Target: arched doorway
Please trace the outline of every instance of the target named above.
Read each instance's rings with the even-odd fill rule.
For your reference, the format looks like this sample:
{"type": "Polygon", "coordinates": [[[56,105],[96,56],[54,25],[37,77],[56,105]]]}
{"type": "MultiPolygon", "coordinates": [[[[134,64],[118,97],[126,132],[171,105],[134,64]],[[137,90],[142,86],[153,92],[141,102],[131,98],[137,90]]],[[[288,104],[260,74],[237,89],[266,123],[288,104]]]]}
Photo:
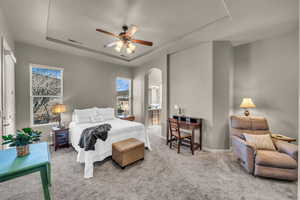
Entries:
{"type": "Polygon", "coordinates": [[[163,97],[162,80],[162,72],[160,69],[156,68],[151,68],[147,74],[146,73],[145,82],[145,107],[146,105],[145,112],[145,122],[147,129],[148,133],[154,135],[161,136],[161,130],[162,108],[163,103],[162,102],[163,97]]]}

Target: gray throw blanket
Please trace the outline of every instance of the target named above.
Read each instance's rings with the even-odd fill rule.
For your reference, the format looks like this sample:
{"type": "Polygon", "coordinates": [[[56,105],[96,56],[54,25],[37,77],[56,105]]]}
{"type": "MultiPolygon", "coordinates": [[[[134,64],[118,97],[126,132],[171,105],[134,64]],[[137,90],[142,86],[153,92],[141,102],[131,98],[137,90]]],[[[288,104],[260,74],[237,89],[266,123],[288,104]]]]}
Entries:
{"type": "Polygon", "coordinates": [[[84,148],[85,151],[91,150],[95,150],[95,146],[97,139],[100,139],[104,141],[107,139],[107,135],[111,128],[111,125],[109,124],[102,124],[100,125],[84,129],[82,133],[80,138],[79,145],[80,148],[84,148]]]}

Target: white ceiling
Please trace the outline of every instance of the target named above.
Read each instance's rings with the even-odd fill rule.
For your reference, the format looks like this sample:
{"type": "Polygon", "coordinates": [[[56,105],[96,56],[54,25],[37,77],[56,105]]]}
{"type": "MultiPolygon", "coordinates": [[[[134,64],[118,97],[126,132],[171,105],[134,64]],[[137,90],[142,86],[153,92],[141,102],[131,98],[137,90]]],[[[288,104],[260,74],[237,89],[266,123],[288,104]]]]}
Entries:
{"type": "Polygon", "coordinates": [[[284,33],[297,29],[298,15],[298,0],[191,0],[185,1],[177,0],[64,0],[1,0],[0,5],[6,17],[15,40],[52,49],[95,58],[101,60],[132,66],[136,66],[147,61],[160,54],[171,53],[203,41],[222,40],[230,40],[235,45],[241,44],[284,33]],[[134,24],[139,26],[140,30],[135,36],[139,39],[153,41],[154,47],[146,47],[138,45],[136,52],[125,59],[112,49],[103,48],[103,45],[114,39],[110,36],[96,32],[96,27],[119,34],[122,24],[134,24]],[[70,38],[82,42],[77,48],[67,40],[70,38]]]}

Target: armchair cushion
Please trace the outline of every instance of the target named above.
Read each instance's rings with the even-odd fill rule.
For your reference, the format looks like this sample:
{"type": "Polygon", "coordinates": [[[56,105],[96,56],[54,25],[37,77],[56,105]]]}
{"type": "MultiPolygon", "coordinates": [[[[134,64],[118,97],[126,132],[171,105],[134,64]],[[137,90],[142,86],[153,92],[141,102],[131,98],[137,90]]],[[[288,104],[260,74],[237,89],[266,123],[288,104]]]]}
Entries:
{"type": "Polygon", "coordinates": [[[276,151],[276,149],[271,138],[269,134],[262,135],[258,135],[248,134],[244,133],[243,135],[245,136],[247,144],[254,147],[257,150],[269,150],[276,151]]]}
{"type": "Polygon", "coordinates": [[[256,135],[266,134],[270,134],[270,132],[268,124],[266,119],[261,117],[255,117],[237,116],[231,116],[230,118],[230,122],[231,126],[230,127],[230,131],[231,135],[234,135],[239,137],[243,139],[245,139],[243,135],[243,133],[255,134],[256,135]]]}
{"type": "Polygon", "coordinates": [[[260,117],[253,117],[251,118],[252,126],[252,130],[269,130],[269,128],[266,118],[260,117]]]}
{"type": "Polygon", "coordinates": [[[298,161],[298,150],[297,145],[293,144],[278,140],[274,140],[275,145],[279,152],[288,154],[290,156],[297,161],[298,161]]]}
{"type": "Polygon", "coordinates": [[[232,128],[241,129],[249,129],[247,130],[251,129],[251,121],[249,117],[239,116],[231,116],[231,126],[232,128]]]}
{"type": "Polygon", "coordinates": [[[256,165],[260,165],[261,166],[277,168],[290,169],[296,169],[297,167],[297,162],[292,158],[288,155],[284,153],[280,153],[276,151],[259,150],[257,151],[256,152],[256,156],[255,161],[256,165]]]}

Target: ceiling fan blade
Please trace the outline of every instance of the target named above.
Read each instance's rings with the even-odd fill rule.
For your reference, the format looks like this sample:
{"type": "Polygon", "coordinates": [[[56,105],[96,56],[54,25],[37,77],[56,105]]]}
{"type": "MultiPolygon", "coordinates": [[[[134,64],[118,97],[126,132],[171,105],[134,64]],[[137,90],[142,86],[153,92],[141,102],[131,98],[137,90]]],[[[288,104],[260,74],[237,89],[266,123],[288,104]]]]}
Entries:
{"type": "Polygon", "coordinates": [[[118,44],[116,43],[119,41],[113,41],[115,42],[111,42],[103,46],[106,48],[108,47],[112,47],[118,44]]]}
{"type": "Polygon", "coordinates": [[[116,37],[120,37],[118,35],[104,30],[100,29],[96,29],[96,31],[110,35],[116,37]]]}
{"type": "Polygon", "coordinates": [[[137,43],[148,46],[153,46],[153,42],[146,41],[142,40],[132,39],[131,42],[137,43]]]}
{"type": "Polygon", "coordinates": [[[138,26],[134,25],[131,25],[129,28],[129,29],[126,34],[128,35],[126,36],[130,36],[130,37],[134,35],[139,29],[138,26]]]}

